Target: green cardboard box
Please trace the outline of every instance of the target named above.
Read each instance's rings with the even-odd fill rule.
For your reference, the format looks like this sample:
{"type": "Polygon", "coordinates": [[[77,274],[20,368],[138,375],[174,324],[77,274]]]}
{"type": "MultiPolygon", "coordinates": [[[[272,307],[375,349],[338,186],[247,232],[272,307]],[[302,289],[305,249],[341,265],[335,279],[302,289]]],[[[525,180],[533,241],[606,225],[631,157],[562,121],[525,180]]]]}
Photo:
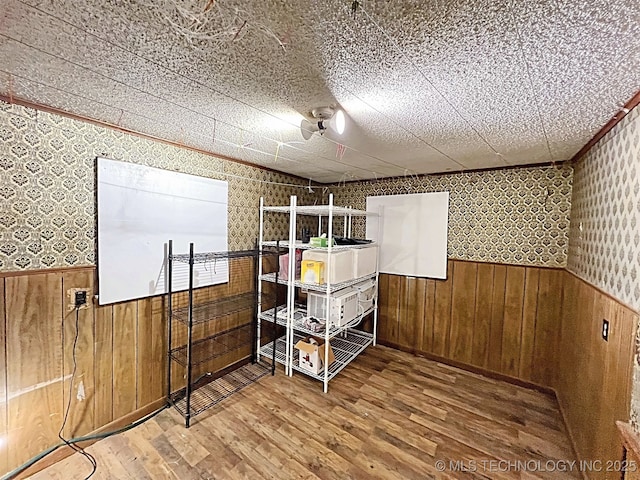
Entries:
{"type": "Polygon", "coordinates": [[[310,246],[315,247],[327,247],[328,245],[328,239],[325,237],[311,237],[310,240],[310,246]]]}

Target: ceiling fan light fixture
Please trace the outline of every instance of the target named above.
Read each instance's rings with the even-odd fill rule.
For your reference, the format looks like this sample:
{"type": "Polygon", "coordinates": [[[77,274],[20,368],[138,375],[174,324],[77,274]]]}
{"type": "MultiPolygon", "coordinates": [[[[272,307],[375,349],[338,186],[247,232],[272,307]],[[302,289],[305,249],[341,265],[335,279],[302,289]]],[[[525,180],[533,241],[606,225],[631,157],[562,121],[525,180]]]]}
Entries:
{"type": "Polygon", "coordinates": [[[338,134],[341,135],[343,134],[345,130],[346,122],[345,116],[343,110],[339,109],[334,114],[335,129],[338,134]]]}
{"type": "Polygon", "coordinates": [[[303,119],[300,126],[301,134],[305,140],[309,140],[314,132],[318,132],[322,135],[330,128],[340,135],[344,134],[346,123],[344,112],[340,109],[336,110],[333,107],[327,106],[325,107],[319,107],[315,108],[311,111],[311,115],[314,121],[303,119]]]}

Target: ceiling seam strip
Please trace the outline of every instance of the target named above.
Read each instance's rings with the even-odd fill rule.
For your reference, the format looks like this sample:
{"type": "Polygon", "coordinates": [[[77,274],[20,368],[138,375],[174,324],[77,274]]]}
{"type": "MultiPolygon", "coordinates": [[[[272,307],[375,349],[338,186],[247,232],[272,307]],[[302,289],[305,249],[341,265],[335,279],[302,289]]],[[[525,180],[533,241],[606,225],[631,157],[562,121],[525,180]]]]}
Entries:
{"type": "MultiPolygon", "coordinates": [[[[394,123],[398,127],[421,142],[434,150],[461,167],[461,171],[467,169],[467,167],[443,151],[428,142],[419,135],[415,133],[410,129],[404,126],[398,121],[390,116],[382,112],[345,87],[337,84],[337,88],[356,98],[365,105],[376,112],[380,115],[394,123]]],[[[397,167],[406,170],[404,171],[410,170],[417,174],[415,171],[399,166],[397,167]]],[[[310,63],[306,65],[313,67],[310,63]]],[[[347,70],[348,66],[345,65],[347,70]]]]}
{"type": "MultiPolygon", "coordinates": [[[[171,125],[166,122],[161,121],[157,119],[151,118],[132,111],[117,108],[99,101],[88,97],[64,90],[64,89],[41,82],[36,81],[1,69],[0,72],[10,75],[56,90],[73,97],[77,98],[110,108],[111,109],[123,111],[129,114],[163,125],[171,125]]],[[[218,141],[233,147],[239,147],[246,150],[250,150],[264,155],[270,157],[274,157],[271,153],[237,144],[226,140],[218,139],[218,141]]],[[[300,161],[281,156],[280,159],[294,163],[303,163],[300,161]]],[[[341,175],[345,172],[326,169],[329,172],[337,175],[341,175]]],[[[196,134],[207,141],[208,137],[197,133],[196,134]]],[[[258,164],[259,165],[267,166],[268,165],[258,164]]]]}
{"type": "MultiPolygon", "coordinates": [[[[365,105],[379,114],[383,117],[392,122],[397,126],[421,142],[447,158],[456,164],[460,166],[463,170],[467,168],[462,164],[421,137],[402,125],[393,118],[377,109],[344,86],[338,84],[337,88],[341,89],[348,94],[356,98],[365,105]]],[[[391,165],[405,172],[410,171],[417,174],[416,172],[403,166],[392,163],[393,162],[384,161],[385,164],[391,165]]],[[[302,63],[314,71],[317,71],[316,66],[298,59],[298,62],[302,63]]],[[[359,151],[347,145],[344,146],[355,151],[359,151]]],[[[218,4],[219,8],[224,9],[222,5],[218,4]]],[[[376,172],[372,170],[369,172],[376,174],[376,172]]],[[[346,65],[343,65],[343,67],[350,68],[346,65]]]]}
{"type": "MultiPolygon", "coordinates": [[[[403,126],[393,118],[388,115],[381,112],[373,106],[361,98],[344,87],[338,86],[339,90],[341,88],[350,95],[356,98],[368,107],[389,120],[397,126],[418,140],[434,150],[461,167],[464,171],[467,167],[446,153],[442,151],[438,148],[432,145],[409,129],[403,126]]],[[[405,169],[406,170],[412,170],[410,169],[405,169]]],[[[418,173],[414,171],[414,173],[418,173]]]]}
{"type": "MultiPolygon", "coordinates": [[[[0,36],[16,42],[38,51],[44,54],[63,61],[114,82],[128,88],[132,89],[156,99],[183,109],[196,115],[225,124],[231,127],[236,128],[244,132],[253,133],[242,127],[236,126],[229,123],[204,114],[191,109],[191,108],[181,105],[133,86],[129,85],[86,67],[45,51],[3,34],[0,34],[0,36]]],[[[44,85],[50,88],[54,88],[77,97],[82,98],[82,96],[21,76],[14,73],[4,71],[5,73],[37,83],[44,85]]],[[[289,144],[280,142],[276,140],[263,135],[258,136],[277,144],[281,143],[293,149],[301,151],[312,155],[312,153],[289,144]]],[[[326,161],[353,168],[353,165],[347,164],[328,157],[319,157],[326,161]]],[[[294,160],[287,157],[283,157],[290,161],[295,163],[304,164],[299,160],[294,160]]],[[[247,149],[247,147],[229,142],[225,142],[239,147],[247,149]]],[[[97,103],[107,106],[111,108],[117,108],[97,101],[91,100],[97,103]]],[[[271,153],[259,151],[262,153],[274,157],[271,153]]],[[[128,110],[127,113],[132,113],[135,115],[142,116],[128,110]]],[[[344,173],[342,172],[332,171],[332,173],[344,173]]],[[[222,141],[219,137],[217,141],[222,141]]],[[[156,121],[156,120],[148,118],[150,120],[156,121]]]]}
{"type": "MultiPolygon", "coordinates": [[[[545,139],[551,163],[555,163],[551,149],[549,139],[542,116],[538,96],[535,90],[529,64],[524,49],[524,43],[521,36],[520,31],[516,17],[512,7],[512,3],[509,1],[507,3],[512,19],[518,40],[523,63],[524,63],[532,95],[536,106],[536,110],[545,139]]],[[[555,7],[558,7],[557,2],[555,7]]]]}
{"type": "MultiPolygon", "coordinates": [[[[24,45],[39,51],[45,54],[77,66],[102,77],[132,89],[137,90],[147,95],[149,95],[167,103],[172,104],[189,111],[197,115],[223,123],[231,127],[236,128],[242,131],[252,133],[242,127],[234,125],[196,111],[184,106],[175,103],[135,87],[111,78],[103,74],[94,71],[82,65],[77,64],[68,60],[49,53],[8,36],[1,34],[0,35],[23,44],[24,45]]],[[[50,16],[69,25],[95,37],[102,41],[104,41],[124,51],[166,70],[172,73],[206,88],[210,88],[209,87],[178,73],[172,71],[162,66],[126,50],[118,46],[100,38],[72,24],[30,5],[18,0],[28,7],[36,9],[40,12],[50,16]]],[[[235,99],[230,96],[217,91],[213,89],[210,89],[213,91],[245,105],[256,110],[278,119],[281,119],[239,100],[235,99]]],[[[346,164],[327,157],[320,157],[325,160],[352,168],[352,165],[346,164]]],[[[261,137],[277,144],[282,142],[263,135],[258,135],[261,137]]],[[[310,154],[312,153],[289,144],[285,144],[291,148],[310,154]]],[[[285,158],[289,161],[302,164],[302,161],[285,158]]],[[[269,156],[274,157],[274,154],[260,151],[262,153],[269,156]]],[[[334,171],[330,171],[333,173],[344,173],[341,171],[338,172],[334,171]]],[[[70,92],[65,92],[72,95],[79,96],[70,92]]],[[[111,108],[116,108],[109,105],[103,104],[111,108]]],[[[33,81],[30,78],[26,80],[33,81]]],[[[154,119],[148,119],[154,121],[154,119]]]]}
{"type": "MultiPolygon", "coordinates": [[[[70,96],[94,103],[100,105],[145,119],[161,125],[169,125],[168,123],[160,120],[143,115],[142,114],[104,103],[89,97],[65,90],[59,87],[36,81],[18,74],[12,73],[5,70],[0,70],[2,72],[34,83],[49,88],[59,91],[70,96]]],[[[245,149],[249,149],[256,152],[264,154],[268,156],[273,156],[271,153],[247,147],[223,139],[219,139],[216,141],[235,147],[239,147],[245,149]]],[[[301,163],[297,161],[289,159],[286,157],[281,157],[288,161],[301,163]]],[[[208,137],[194,132],[197,135],[208,140],[208,137]]],[[[335,173],[342,173],[340,172],[332,172],[335,173]]]]}
{"type": "MultiPolygon", "coordinates": [[[[421,137],[402,125],[397,121],[388,115],[380,111],[374,107],[344,86],[338,85],[337,87],[352,96],[356,98],[368,107],[392,122],[406,132],[421,142],[447,158],[458,165],[463,169],[467,168],[462,164],[421,137]]],[[[298,62],[303,64],[314,71],[318,70],[315,65],[298,59],[298,62]]],[[[386,161],[382,161],[388,165],[391,165],[405,171],[410,170],[403,166],[386,161]]],[[[361,154],[361,152],[346,145],[344,145],[348,148],[361,154]]],[[[220,4],[217,4],[218,8],[223,9],[226,8],[220,4]]],[[[371,170],[370,172],[375,174],[375,171],[371,170]]],[[[346,65],[343,65],[343,67],[350,68],[346,65]]]]}
{"type": "MultiPolygon", "coordinates": [[[[269,184],[299,188],[307,190],[308,188],[308,184],[294,184],[257,179],[215,170],[211,173],[219,175],[262,183],[269,184]]],[[[39,119],[35,119],[31,117],[14,112],[6,112],[11,116],[21,118],[29,122],[36,123],[43,123],[52,128],[61,131],[67,130],[64,127],[53,123],[43,122],[39,119]]],[[[272,172],[278,174],[287,175],[287,172],[272,172]]],[[[101,154],[109,156],[105,151],[101,154]]],[[[104,126],[101,128],[109,128],[108,126],[104,126]]],[[[269,171],[265,171],[265,173],[269,173],[269,171]]]]}
{"type": "MultiPolygon", "coordinates": [[[[443,151],[431,144],[420,136],[416,134],[410,129],[402,125],[396,120],[390,116],[380,111],[354,93],[347,88],[339,84],[337,88],[356,98],[365,105],[376,112],[383,117],[392,122],[407,133],[415,138],[419,141],[445,157],[465,170],[467,167],[443,151]]],[[[393,162],[384,161],[387,165],[391,165],[405,172],[410,171],[417,174],[417,172],[403,166],[392,163],[393,162]]],[[[314,71],[317,71],[316,66],[310,63],[298,60],[298,62],[302,63],[314,71]]],[[[359,151],[347,145],[344,146],[354,151],[359,152],[359,151]]],[[[223,9],[225,8],[219,4],[219,8],[223,9]]],[[[370,172],[375,174],[376,172],[370,169],[370,172]]],[[[348,69],[350,68],[346,65],[342,65],[348,69]]]]}
{"type": "MultiPolygon", "coordinates": [[[[248,103],[216,89],[199,81],[192,79],[181,73],[172,70],[165,66],[124,48],[117,44],[104,39],[89,31],[83,29],[65,20],[39,8],[26,3],[22,0],[16,0],[25,6],[66,24],[82,32],[108,44],[115,48],[130,54],[175,75],[185,79],[231,100],[239,103],[280,121],[283,121],[295,127],[300,126],[289,123],[274,115],[248,103]]],[[[402,170],[404,168],[382,159],[366,153],[352,147],[347,147],[351,150],[362,155],[402,170]]],[[[324,137],[325,140],[337,145],[340,143],[324,137]]],[[[327,160],[340,163],[326,157],[321,157],[327,160]]],[[[343,164],[349,168],[353,165],[343,164]]],[[[235,127],[243,130],[242,127],[235,127]]]]}
{"type": "MultiPolygon", "coordinates": [[[[569,103],[564,106],[565,111],[573,110],[577,108],[575,105],[579,102],[582,97],[581,97],[571,99],[569,103]]],[[[598,96],[604,92],[610,90],[609,84],[604,86],[600,87],[594,95],[594,96],[598,96]]],[[[617,109],[614,114],[614,118],[620,109],[624,107],[624,103],[620,104],[617,104],[617,109]]],[[[559,13],[561,10],[558,0],[553,0],[553,1],[559,13]]],[[[573,57],[569,57],[568,62],[573,65],[574,62],[573,57]]],[[[550,156],[551,154],[550,145],[548,145],[550,156]]],[[[543,124],[543,132],[545,132],[546,137],[546,132],[543,124]]],[[[517,25],[514,18],[514,25],[517,27],[517,25]]],[[[518,35],[519,37],[519,32],[517,28],[516,28],[518,35]]],[[[538,100],[537,99],[534,94],[534,100],[538,100]]],[[[556,161],[551,160],[553,164],[556,161]]],[[[513,17],[515,15],[511,12],[513,17]]],[[[523,55],[524,58],[524,52],[523,55]]]]}
{"type": "Polygon", "coordinates": [[[488,147],[506,163],[509,164],[502,154],[499,153],[484,137],[467,118],[464,117],[459,110],[435,85],[413,61],[412,59],[407,56],[397,43],[373,18],[364,7],[361,6],[361,10],[383,35],[392,43],[395,48],[415,69],[427,82],[443,99],[453,110],[474,132],[488,147]]]}

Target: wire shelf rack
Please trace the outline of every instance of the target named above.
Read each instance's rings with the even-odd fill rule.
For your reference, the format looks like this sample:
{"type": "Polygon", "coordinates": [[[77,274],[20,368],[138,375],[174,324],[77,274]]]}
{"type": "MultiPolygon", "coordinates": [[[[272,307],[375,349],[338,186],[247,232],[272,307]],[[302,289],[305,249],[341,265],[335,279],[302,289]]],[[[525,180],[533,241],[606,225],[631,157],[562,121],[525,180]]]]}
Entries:
{"type": "MultiPolygon", "coordinates": [[[[218,260],[234,258],[250,257],[258,255],[258,250],[253,249],[251,250],[234,251],[212,252],[193,253],[194,263],[203,263],[218,260]]],[[[169,257],[171,260],[184,263],[189,263],[190,259],[190,255],[188,254],[174,254],[169,257]]]]}
{"type": "MultiPolygon", "coordinates": [[[[275,357],[276,363],[286,365],[286,340],[284,336],[276,339],[276,353],[275,357]]],[[[269,358],[269,359],[273,358],[273,342],[269,342],[269,343],[262,345],[260,349],[260,355],[269,358]]],[[[301,336],[296,336],[300,339],[304,337],[301,336]]]]}
{"type": "MultiPolygon", "coordinates": [[[[315,205],[311,206],[298,206],[294,207],[296,214],[315,216],[329,216],[330,212],[334,216],[378,216],[378,213],[359,210],[347,207],[323,205],[315,205]]],[[[268,212],[291,213],[291,206],[264,206],[263,210],[268,212]]]]}
{"type": "MultiPolygon", "coordinates": [[[[271,365],[260,362],[247,364],[214,380],[213,381],[198,388],[191,393],[190,406],[190,416],[194,416],[219,403],[245,387],[255,382],[262,377],[271,373],[271,365]]],[[[172,394],[170,399],[172,403],[183,416],[187,416],[185,390],[183,389],[172,394]]]]}
{"type": "MultiPolygon", "coordinates": [[[[373,342],[373,334],[366,332],[352,329],[344,330],[343,335],[338,335],[331,339],[330,344],[335,356],[335,360],[329,367],[328,375],[329,381],[333,378],[373,342]]],[[[324,381],[324,368],[319,374],[315,374],[299,367],[299,351],[294,348],[292,368],[320,381],[324,381]]],[[[276,362],[285,365],[286,363],[286,342],[284,336],[276,340],[276,362]]],[[[260,354],[272,359],[272,342],[261,347],[260,354]]],[[[294,332],[293,340],[294,344],[305,337],[294,332]]]]}
{"type": "MultiPolygon", "coordinates": [[[[191,362],[192,365],[197,365],[239,349],[244,346],[252,344],[253,325],[249,323],[207,337],[196,341],[192,343],[191,362]]],[[[171,357],[178,363],[187,367],[187,345],[183,345],[170,350],[171,357]]]]}
{"type": "MultiPolygon", "coordinates": [[[[350,250],[357,249],[362,249],[378,245],[373,242],[368,243],[364,243],[351,245],[332,245],[332,251],[350,250]]],[[[329,247],[325,247],[311,246],[309,243],[295,242],[292,246],[297,249],[306,250],[310,249],[327,251],[329,247]]],[[[265,246],[274,246],[278,243],[281,248],[285,249],[289,248],[289,242],[285,240],[277,241],[264,241],[263,244],[265,246]]]]}
{"type": "MultiPolygon", "coordinates": [[[[324,337],[325,333],[324,329],[320,331],[314,331],[305,326],[307,319],[312,318],[307,315],[306,309],[302,308],[296,308],[293,314],[293,328],[297,331],[310,335],[315,335],[324,337]]],[[[329,332],[329,338],[333,337],[342,331],[349,328],[353,328],[359,325],[366,316],[373,312],[375,308],[372,307],[361,313],[354,319],[342,326],[330,325],[329,332]]],[[[285,304],[277,307],[278,311],[276,319],[276,324],[287,327],[287,313],[285,304]]],[[[259,319],[273,322],[274,318],[274,313],[275,307],[262,312],[259,319]]]]}
{"type": "MultiPolygon", "coordinates": [[[[327,205],[297,205],[297,196],[291,196],[289,205],[265,206],[263,197],[260,201],[260,244],[262,248],[277,246],[287,251],[290,275],[286,278],[273,272],[281,265],[269,265],[268,269],[260,270],[258,278],[260,288],[268,288],[277,292],[284,291],[279,286],[286,286],[286,305],[282,305],[284,298],[272,303],[258,304],[259,321],[273,325],[273,331],[281,334],[284,326],[287,335],[263,346],[258,340],[258,353],[274,359],[276,363],[284,364],[286,373],[291,376],[293,369],[309,373],[299,368],[299,352],[292,346],[304,336],[314,335],[330,341],[336,360],[326,369],[327,379],[323,370],[319,375],[309,375],[323,382],[323,389],[327,394],[329,381],[368,346],[375,343],[378,317],[377,300],[377,285],[378,275],[376,258],[376,272],[343,282],[320,284],[304,283],[293,276],[294,264],[292,250],[316,249],[323,252],[365,249],[378,246],[375,242],[352,238],[352,225],[355,217],[361,217],[357,225],[364,225],[366,216],[378,217],[378,213],[334,205],[333,194],[329,194],[327,205]],[[312,301],[325,301],[325,309],[340,307],[341,303],[337,298],[335,305],[330,297],[338,292],[346,294],[357,293],[358,297],[356,312],[348,311],[345,303],[344,318],[351,318],[355,312],[359,314],[349,322],[339,326],[328,322],[325,326],[309,320],[316,320],[307,315],[306,309],[298,309],[299,293],[308,293],[312,301]],[[298,224],[300,216],[315,216],[319,233],[326,229],[327,237],[335,239],[331,246],[316,247],[296,239],[300,226],[313,225],[308,217],[298,224]],[[288,239],[275,241],[273,220],[276,216],[266,215],[268,211],[288,216],[289,234],[288,239]],[[372,314],[373,333],[369,334],[356,329],[368,314],[372,314]],[[335,237],[333,219],[341,220],[336,225],[343,228],[343,237],[335,237]],[[265,225],[269,240],[264,239],[265,225]]],[[[337,322],[339,317],[332,315],[332,319],[337,322]]],[[[288,269],[281,268],[282,273],[288,269]]]]}
{"type": "MultiPolygon", "coordinates": [[[[347,281],[330,285],[329,293],[334,293],[350,286],[356,285],[366,280],[377,277],[375,273],[347,281]]],[[[318,284],[304,283],[299,280],[295,280],[293,283],[295,287],[301,288],[304,290],[309,290],[323,293],[327,292],[327,284],[318,284]]],[[[269,273],[267,274],[263,274],[259,279],[273,283],[277,282],[275,273],[269,273]]],[[[279,276],[277,284],[288,285],[288,280],[284,280],[279,276]]]]}
{"type": "MultiPolygon", "coordinates": [[[[219,300],[213,300],[193,306],[192,315],[192,323],[195,325],[206,322],[210,320],[246,310],[253,309],[255,305],[255,296],[254,292],[247,292],[231,297],[219,300]]],[[[173,318],[188,326],[188,306],[172,309],[173,318]]]]}

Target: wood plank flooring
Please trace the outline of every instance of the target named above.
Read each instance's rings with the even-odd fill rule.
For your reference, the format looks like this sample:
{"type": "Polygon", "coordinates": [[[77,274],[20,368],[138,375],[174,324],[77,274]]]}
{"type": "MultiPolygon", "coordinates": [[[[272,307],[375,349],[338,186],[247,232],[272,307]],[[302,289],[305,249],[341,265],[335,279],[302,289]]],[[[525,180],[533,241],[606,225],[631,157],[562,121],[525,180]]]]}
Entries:
{"type": "MultiPolygon", "coordinates": [[[[323,395],[321,385],[299,373],[289,379],[279,370],[275,377],[265,377],[215,408],[197,417],[190,429],[185,429],[175,410],[167,410],[148,422],[130,431],[101,441],[88,448],[99,464],[94,479],[318,479],[425,479],[432,478],[547,479],[580,478],[579,472],[551,471],[562,461],[570,462],[574,459],[555,400],[545,394],[484,377],[388,348],[378,346],[367,350],[330,384],[329,394],[323,395]],[[455,466],[467,468],[472,471],[455,471],[455,466]]],[[[76,454],[30,477],[35,480],[50,479],[71,480],[85,478],[92,469],[87,460],[76,454]]]]}

